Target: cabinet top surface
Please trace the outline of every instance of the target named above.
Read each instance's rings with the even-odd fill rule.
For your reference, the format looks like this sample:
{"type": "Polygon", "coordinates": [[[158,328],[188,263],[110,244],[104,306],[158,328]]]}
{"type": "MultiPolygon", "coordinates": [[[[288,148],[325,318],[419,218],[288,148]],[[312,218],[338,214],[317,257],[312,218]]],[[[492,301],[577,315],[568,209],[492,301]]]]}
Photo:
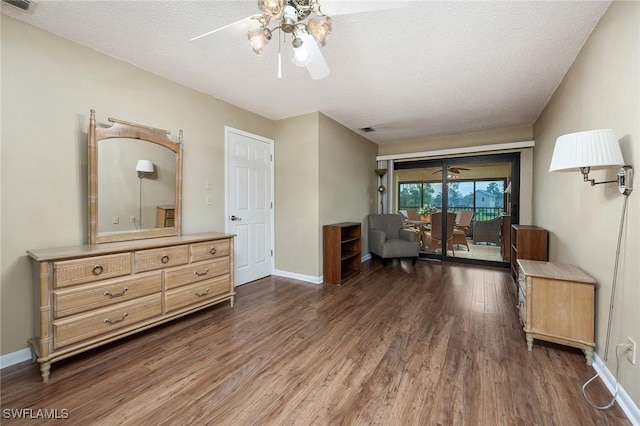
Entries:
{"type": "Polygon", "coordinates": [[[595,284],[595,280],[578,267],[574,265],[549,262],[518,259],[517,262],[526,276],[546,278],[556,279],[560,280],[581,282],[595,284]]]}
{"type": "Polygon", "coordinates": [[[517,230],[523,229],[524,230],[535,230],[546,231],[546,229],[533,225],[529,225],[513,224],[512,227],[517,230]]]}
{"type": "Polygon", "coordinates": [[[37,261],[43,261],[74,258],[128,251],[161,247],[214,240],[229,239],[234,237],[234,234],[228,234],[217,232],[208,232],[204,233],[138,240],[90,245],[82,245],[65,247],[30,250],[26,251],[28,255],[37,261]]]}
{"type": "Polygon", "coordinates": [[[343,227],[358,226],[362,225],[358,222],[340,222],[342,223],[338,223],[326,225],[324,226],[339,227],[343,227]]]}

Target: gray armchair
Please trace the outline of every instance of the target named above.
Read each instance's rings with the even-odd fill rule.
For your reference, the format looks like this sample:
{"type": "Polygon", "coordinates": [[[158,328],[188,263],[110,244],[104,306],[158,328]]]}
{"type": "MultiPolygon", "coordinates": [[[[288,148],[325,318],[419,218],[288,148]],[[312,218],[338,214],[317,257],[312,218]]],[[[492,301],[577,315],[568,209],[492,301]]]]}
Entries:
{"type": "Polygon", "coordinates": [[[403,220],[401,216],[397,214],[373,214],[368,216],[368,239],[369,249],[371,253],[382,258],[384,264],[386,259],[395,258],[412,257],[414,265],[418,256],[420,248],[419,244],[416,240],[416,235],[415,231],[403,228],[403,220]]]}

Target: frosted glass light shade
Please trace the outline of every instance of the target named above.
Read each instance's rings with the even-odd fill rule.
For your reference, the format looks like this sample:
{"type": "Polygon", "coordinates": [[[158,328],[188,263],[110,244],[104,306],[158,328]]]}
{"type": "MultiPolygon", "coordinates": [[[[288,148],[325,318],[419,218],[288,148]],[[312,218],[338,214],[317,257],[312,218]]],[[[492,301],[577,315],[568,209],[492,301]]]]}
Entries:
{"type": "Polygon", "coordinates": [[[624,165],[624,161],[616,134],[613,129],[600,129],[598,130],[586,131],[568,134],[561,136],[557,138],[549,170],[550,172],[559,171],[576,171],[583,167],[588,167],[592,169],[624,165]]]}
{"type": "Polygon", "coordinates": [[[281,18],[283,14],[285,5],[283,0],[258,0],[258,5],[259,9],[264,17],[267,21],[272,20],[277,20],[281,18]]]}
{"type": "Polygon", "coordinates": [[[153,163],[149,160],[138,160],[136,167],[136,171],[139,172],[147,173],[151,173],[154,171],[154,167],[153,163]]]}

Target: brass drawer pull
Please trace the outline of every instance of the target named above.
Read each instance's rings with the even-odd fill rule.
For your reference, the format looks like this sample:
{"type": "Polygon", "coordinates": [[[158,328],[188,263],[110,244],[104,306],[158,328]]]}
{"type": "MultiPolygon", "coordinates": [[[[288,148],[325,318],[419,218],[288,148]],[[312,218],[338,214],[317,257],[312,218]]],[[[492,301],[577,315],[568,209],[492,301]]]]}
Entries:
{"type": "Polygon", "coordinates": [[[128,315],[127,311],[122,314],[122,316],[120,319],[112,320],[108,318],[106,318],[102,321],[105,323],[110,324],[115,324],[124,321],[124,320],[128,315]]]}
{"type": "Polygon", "coordinates": [[[95,276],[96,274],[96,276],[101,274],[104,270],[104,268],[99,264],[97,264],[93,267],[92,272],[95,276]]]}
{"type": "Polygon", "coordinates": [[[204,293],[200,293],[196,291],[195,294],[195,296],[199,297],[206,296],[209,292],[209,288],[207,288],[204,293]]]}
{"type": "Polygon", "coordinates": [[[112,297],[119,297],[123,295],[128,291],[128,287],[124,287],[121,293],[113,293],[113,294],[108,291],[105,291],[102,295],[114,298],[112,297]]]}
{"type": "Polygon", "coordinates": [[[209,251],[211,255],[215,255],[217,251],[215,247],[212,247],[209,251]]]}
{"type": "Polygon", "coordinates": [[[161,261],[164,265],[165,264],[169,262],[169,256],[165,254],[161,257],[161,261]]]}
{"type": "Polygon", "coordinates": [[[194,274],[198,276],[198,277],[202,276],[207,275],[208,271],[209,273],[209,268],[208,268],[203,272],[194,271],[194,274]]]}

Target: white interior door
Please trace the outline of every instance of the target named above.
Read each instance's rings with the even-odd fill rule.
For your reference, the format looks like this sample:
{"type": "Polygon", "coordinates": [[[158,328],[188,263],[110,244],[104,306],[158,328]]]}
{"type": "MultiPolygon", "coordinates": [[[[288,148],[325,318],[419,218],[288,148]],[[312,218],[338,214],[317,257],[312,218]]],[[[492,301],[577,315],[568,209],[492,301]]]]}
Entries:
{"type": "Polygon", "coordinates": [[[226,152],[226,179],[227,183],[226,194],[226,217],[227,221],[226,232],[236,234],[234,266],[236,286],[270,275],[273,267],[272,255],[273,227],[273,141],[225,126],[226,152]]]}

